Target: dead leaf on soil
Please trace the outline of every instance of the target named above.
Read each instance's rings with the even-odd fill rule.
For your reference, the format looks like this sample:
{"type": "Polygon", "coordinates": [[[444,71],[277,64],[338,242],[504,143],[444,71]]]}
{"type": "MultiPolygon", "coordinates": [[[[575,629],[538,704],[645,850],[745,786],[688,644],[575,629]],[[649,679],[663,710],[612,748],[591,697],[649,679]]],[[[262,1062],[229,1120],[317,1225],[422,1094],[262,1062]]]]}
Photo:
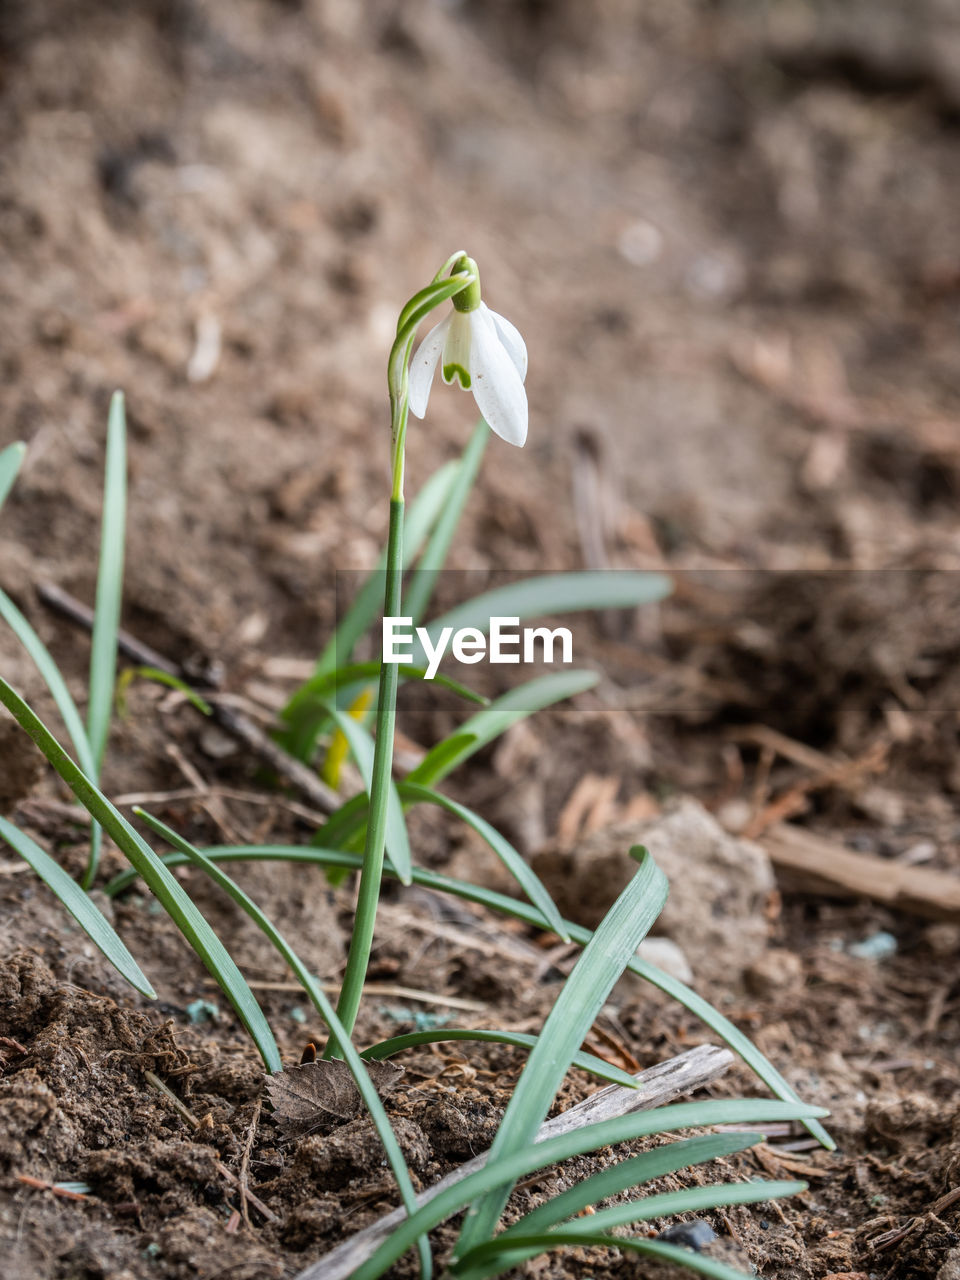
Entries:
{"type": "MultiPolygon", "coordinates": [[[[268,1097],[274,1109],[273,1116],[287,1140],[307,1136],[331,1118],[349,1120],[360,1112],[362,1099],[347,1065],[343,1060],[317,1060],[286,1069],[267,1078],[268,1097]]],[[[378,1093],[382,1096],[394,1090],[405,1069],[387,1061],[366,1061],[365,1066],[378,1093]]]]}

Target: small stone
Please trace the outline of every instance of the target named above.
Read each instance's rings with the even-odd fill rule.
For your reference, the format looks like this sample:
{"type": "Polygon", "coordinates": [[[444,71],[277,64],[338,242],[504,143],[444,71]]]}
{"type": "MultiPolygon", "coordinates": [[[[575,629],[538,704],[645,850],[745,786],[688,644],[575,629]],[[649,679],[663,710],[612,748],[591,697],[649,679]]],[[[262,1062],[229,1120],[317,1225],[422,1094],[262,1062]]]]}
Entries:
{"type": "Polygon", "coordinates": [[[717,957],[722,956],[726,979],[733,983],[765,952],[768,942],[768,926],[765,911],[776,884],[768,855],[757,844],[729,835],[700,803],[686,797],[656,818],[618,822],[582,839],[572,851],[552,844],[535,855],[531,863],[565,917],[595,929],[637,869],[628,851],[637,844],[647,848],[670,883],[669,897],[654,927],[655,937],[667,937],[681,947],[694,974],[703,977],[716,971],[717,957]]]}
{"type": "Polygon", "coordinates": [[[923,938],[926,944],[934,954],[940,957],[946,957],[951,956],[960,951],[960,925],[945,923],[935,923],[927,926],[923,931],[923,938]]]}
{"type": "Polygon", "coordinates": [[[697,1252],[701,1251],[712,1243],[717,1237],[712,1227],[705,1220],[695,1220],[673,1224],[660,1233],[656,1238],[661,1241],[697,1252]]]}
{"type": "Polygon", "coordinates": [[[889,958],[897,953],[898,945],[896,937],[887,931],[879,930],[861,941],[847,946],[847,953],[854,958],[877,961],[889,958]]]}
{"type": "Polygon", "coordinates": [[[656,966],[678,980],[688,985],[693,983],[694,975],[688,959],[682,948],[668,937],[647,937],[640,945],[637,951],[638,957],[656,966]]]}
{"type": "Polygon", "coordinates": [[[209,759],[222,760],[236,754],[238,750],[238,745],[235,739],[217,727],[211,727],[203,731],[200,737],[200,748],[209,759]]]}
{"type": "Polygon", "coordinates": [[[220,1013],[218,1005],[213,1002],[202,999],[198,999],[185,1007],[184,1011],[191,1024],[198,1025],[205,1022],[219,1022],[220,1013]]]}
{"type": "Polygon", "coordinates": [[[744,977],[747,988],[753,995],[763,998],[772,998],[798,988],[802,985],[803,978],[801,958],[794,952],[782,948],[769,951],[758,959],[746,970],[744,977]]]}

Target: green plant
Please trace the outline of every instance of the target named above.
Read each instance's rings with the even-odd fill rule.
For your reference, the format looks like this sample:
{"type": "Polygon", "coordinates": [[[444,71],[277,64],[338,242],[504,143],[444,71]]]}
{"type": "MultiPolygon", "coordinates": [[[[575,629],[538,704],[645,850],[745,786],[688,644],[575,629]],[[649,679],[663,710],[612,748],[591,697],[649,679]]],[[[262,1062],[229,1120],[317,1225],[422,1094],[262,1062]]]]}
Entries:
{"type": "MultiPolygon", "coordinates": [[[[647,1238],[614,1236],[614,1229],[668,1213],[769,1199],[803,1189],[800,1183],[719,1184],[648,1197],[580,1219],[584,1207],[677,1169],[745,1149],[757,1135],[727,1134],[691,1138],[626,1159],[547,1203],[498,1235],[496,1228],[513,1185],[528,1172],[611,1143],[696,1126],[798,1119],[826,1146],[834,1145],[818,1121],[825,1112],[802,1103],[780,1074],[727,1019],[685,986],[635,956],[637,947],[662,909],[667,882],[646,850],[632,849],[639,868],[594,933],[565,920],[517,850],[481,816],[436,788],[449,774],[516,723],[548,706],[591,689],[599,677],[592,671],[566,671],[532,679],[490,702],[446,676],[440,682],[481,707],[398,781],[392,779],[397,691],[401,679],[426,679],[422,650],[408,663],[355,661],[355,647],[376,619],[381,591],[385,616],[424,618],[491,431],[520,446],[526,437],[525,348],[516,329],[481,303],[476,263],[456,253],[401,312],[388,366],[393,474],[387,547],[379,566],[357,595],[307,680],[284,709],[281,740],[300,760],[312,760],[322,734],[333,735],[327,766],[332,778],[345,751],[354,756],[364,791],[343,801],[307,846],[234,846],[200,850],[152,815],[137,809],[136,816],[175,850],[161,858],[100,790],[99,780],[114,695],[125,501],[123,401],[115,396],[110,417],[102,540],[86,726],[50,656],[13,602],[0,593],[0,613],[21,639],[50,688],[77,754],[76,763],[17,692],[0,678],[0,698],[91,816],[91,856],[79,885],[23,832],[0,819],[0,836],[25,858],[124,976],[140,991],[153,996],[149,982],[86,893],[96,877],[100,832],[106,830],[131,866],[104,887],[114,897],[140,876],[210,971],[250,1034],[269,1073],[282,1067],[270,1025],[231,956],[171,870],[189,863],[216,883],[259,928],[297,979],[330,1032],[324,1055],[343,1057],[374,1120],[408,1216],[389,1240],[353,1274],[372,1280],[415,1245],[423,1276],[432,1273],[427,1233],[453,1211],[468,1210],[449,1269],[471,1280],[499,1273],[542,1251],[574,1244],[607,1244],[669,1259],[718,1278],[737,1275],[728,1267],[647,1238]],[[384,874],[479,903],[580,944],[583,950],[538,1037],[502,1030],[441,1029],[401,1036],[357,1050],[351,1040],[362,993],[384,874]],[[611,988],[626,969],[639,974],[696,1013],[747,1062],[778,1098],[681,1104],[592,1125],[559,1138],[536,1143],[536,1134],[567,1072],[573,1066],[624,1084],[632,1080],[580,1048],[611,988]],[[485,1167],[419,1208],[399,1145],[364,1063],[440,1039],[501,1041],[530,1051],[485,1167]],[[230,860],[282,860],[324,866],[332,876],[359,872],[360,885],[345,977],[335,1009],[289,941],[219,865],[230,860]],[[423,417],[436,364],[446,379],[472,391],[487,420],[479,422],[458,462],[439,468],[411,506],[404,548],[404,444],[409,412],[423,417]],[[405,812],[422,804],[441,807],[472,827],[510,870],[526,900],[517,900],[416,867],[405,812]],[[431,330],[410,363],[417,329],[436,307],[449,299],[455,311],[431,330]]],[[[498,613],[523,619],[656,601],[671,589],[663,574],[554,574],[492,590],[428,623],[429,642],[451,626],[484,630],[498,613]]],[[[0,504],[14,481],[24,449],[18,444],[0,454],[0,504]]]]}

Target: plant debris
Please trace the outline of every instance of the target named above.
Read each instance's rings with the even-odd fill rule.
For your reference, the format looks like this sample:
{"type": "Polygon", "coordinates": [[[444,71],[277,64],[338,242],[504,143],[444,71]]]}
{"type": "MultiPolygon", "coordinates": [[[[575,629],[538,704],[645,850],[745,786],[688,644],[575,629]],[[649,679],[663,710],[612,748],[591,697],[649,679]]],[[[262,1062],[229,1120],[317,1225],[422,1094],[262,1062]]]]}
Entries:
{"type": "MultiPolygon", "coordinates": [[[[347,1120],[358,1115],[362,1107],[362,1098],[348,1066],[343,1060],[316,1060],[291,1067],[267,1077],[266,1084],[269,1101],[273,1107],[273,1118],[287,1140],[303,1137],[321,1128],[332,1119],[347,1120]]],[[[390,1062],[370,1061],[365,1064],[377,1092],[382,1096],[394,1091],[404,1073],[404,1068],[390,1062]]]]}

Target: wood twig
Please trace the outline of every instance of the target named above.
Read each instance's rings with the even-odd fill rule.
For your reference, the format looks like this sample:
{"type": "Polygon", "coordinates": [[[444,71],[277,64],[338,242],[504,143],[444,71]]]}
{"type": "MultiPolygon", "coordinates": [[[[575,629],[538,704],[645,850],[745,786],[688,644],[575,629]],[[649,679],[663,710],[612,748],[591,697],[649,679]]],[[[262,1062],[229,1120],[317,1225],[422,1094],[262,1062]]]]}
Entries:
{"type": "Polygon", "coordinates": [[[759,842],[767,852],[779,876],[800,890],[841,898],[866,898],[903,912],[925,918],[956,923],[960,921],[960,877],[951,873],[850,851],[837,842],[795,826],[778,824],[761,836],[759,842]]]}
{"type": "Polygon", "coordinates": [[[241,1194],[241,1206],[243,1219],[248,1229],[252,1229],[248,1207],[249,1193],[249,1167],[254,1142],[262,1108],[262,1099],[258,1097],[255,1101],[253,1112],[247,1133],[242,1154],[239,1175],[239,1183],[241,1194]]]}
{"type": "Polygon", "coordinates": [[[74,1201],[87,1202],[91,1201],[91,1197],[87,1194],[78,1192],[46,1180],[23,1174],[16,1174],[15,1177],[18,1182],[33,1189],[47,1191],[60,1198],[74,1201]]]}
{"type": "MultiPolygon", "coordinates": [[[[610,1086],[600,1090],[541,1126],[535,1141],[542,1141],[580,1129],[591,1124],[659,1106],[712,1082],[724,1073],[735,1059],[729,1050],[705,1044],[636,1075],[638,1089],[610,1086]]],[[[400,1207],[362,1230],[297,1275],[294,1280],[347,1280],[406,1217],[406,1209],[400,1207]]],[[[483,1167],[490,1153],[484,1152],[448,1174],[436,1184],[416,1197],[418,1207],[426,1204],[441,1192],[483,1167]]]]}
{"type": "MultiPolygon", "coordinates": [[[[471,1012],[485,1013],[489,1009],[487,1004],[469,999],[390,984],[365,983],[363,989],[365,995],[385,997],[408,1000],[471,1012]]],[[[303,988],[299,982],[249,979],[248,986],[255,991],[301,992],[303,988]]],[[[321,982],[317,984],[326,992],[339,993],[340,983],[321,982]]],[[[215,987],[219,985],[213,978],[204,980],[206,986],[215,987]]]]}

